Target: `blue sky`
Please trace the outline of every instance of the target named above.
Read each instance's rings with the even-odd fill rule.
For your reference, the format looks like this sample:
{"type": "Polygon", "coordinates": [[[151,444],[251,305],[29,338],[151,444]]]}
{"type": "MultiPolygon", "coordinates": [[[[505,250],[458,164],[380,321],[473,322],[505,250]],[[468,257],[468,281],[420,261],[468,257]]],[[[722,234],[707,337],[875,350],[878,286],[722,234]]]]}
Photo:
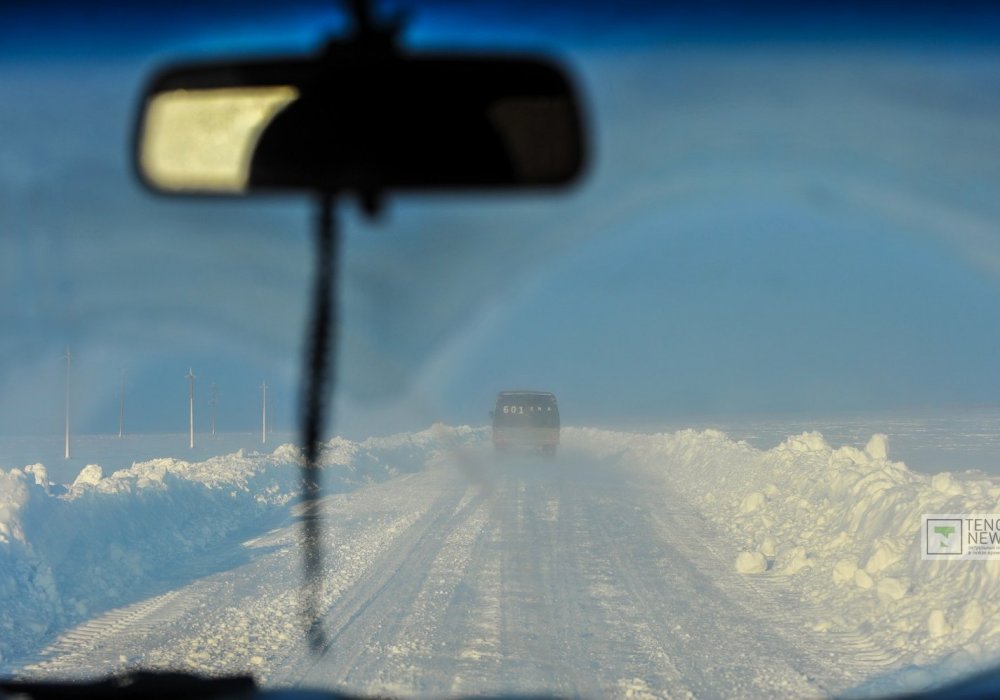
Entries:
{"type": "MultiPolygon", "coordinates": [[[[1000,54],[961,22],[946,22],[947,40],[939,40],[922,14],[894,34],[884,29],[892,13],[852,22],[850,12],[827,24],[807,15],[788,23],[764,22],[746,37],[725,23],[637,4],[639,19],[607,17],[598,7],[569,23],[556,12],[510,23],[499,10],[473,16],[461,7],[437,2],[413,20],[411,35],[418,44],[499,44],[552,48],[570,65],[588,105],[595,154],[588,177],[576,191],[552,197],[396,198],[380,223],[365,222],[350,202],[339,211],[347,235],[339,426],[354,433],[425,427],[431,421],[483,423],[494,392],[516,386],[557,392],[570,423],[650,423],[671,420],[952,408],[997,403],[1000,289],[1000,168],[994,155],[1000,151],[1000,54]]],[[[304,199],[231,202],[179,202],[151,197],[130,178],[127,147],[133,109],[147,71],[164,57],[271,46],[304,51],[318,43],[311,23],[336,27],[336,14],[309,4],[289,5],[287,21],[225,5],[199,27],[160,21],[147,31],[138,16],[99,12],[83,21],[55,20],[60,40],[7,42],[1,84],[0,141],[0,433],[51,433],[61,431],[62,353],[74,350],[74,423],[84,432],[116,431],[119,377],[126,371],[132,429],[181,432],[186,426],[187,367],[199,375],[199,415],[206,430],[208,384],[218,385],[220,429],[254,430],[260,381],[269,382],[276,428],[292,427],[308,279],[310,207],[304,199]]],[[[17,24],[30,39],[38,16],[22,9],[17,24]]]]}

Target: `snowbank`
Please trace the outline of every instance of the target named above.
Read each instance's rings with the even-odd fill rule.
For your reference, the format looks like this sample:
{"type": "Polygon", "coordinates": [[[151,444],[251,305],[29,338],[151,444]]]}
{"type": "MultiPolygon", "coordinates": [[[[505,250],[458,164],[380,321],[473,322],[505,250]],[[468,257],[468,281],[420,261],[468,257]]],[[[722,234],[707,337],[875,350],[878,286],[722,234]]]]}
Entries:
{"type": "MultiPolygon", "coordinates": [[[[1000,479],[970,479],[943,472],[932,476],[915,473],[889,458],[888,438],[874,434],[863,450],[848,446],[833,448],[816,432],[790,437],[772,450],[762,451],[712,430],[640,436],[592,429],[565,429],[564,443],[603,457],[619,455],[619,464],[657,476],[668,487],[683,494],[701,513],[729,535],[739,552],[732,563],[736,571],[749,576],[783,580],[797,593],[813,617],[802,622],[820,632],[856,634],[890,653],[907,671],[895,680],[902,686],[931,683],[935,674],[913,672],[913,667],[937,666],[954,676],[959,670],[997,662],[1000,640],[1000,561],[923,561],[920,556],[920,518],[923,513],[1000,513],[1000,479]]],[[[889,680],[880,690],[896,689],[889,680]]]]}
{"type": "MultiPolygon", "coordinates": [[[[144,461],[105,476],[100,465],[87,465],[67,490],[49,483],[43,464],[0,472],[0,637],[0,664],[35,648],[47,637],[100,611],[172,588],[197,567],[198,558],[213,558],[201,566],[204,572],[229,561],[232,539],[266,531],[289,517],[288,505],[298,497],[300,450],[286,443],[270,453],[246,453],[242,451],[197,462],[168,458],[144,461]]],[[[329,441],[321,457],[327,492],[343,491],[421,469],[432,454],[479,438],[477,429],[435,426],[426,431],[353,442],[339,438],[329,441]]]]}
{"type": "MultiPolygon", "coordinates": [[[[764,452],[712,430],[656,434],[634,434],[582,428],[563,428],[564,456],[580,450],[589,458],[637,473],[655,494],[656,485],[679,493],[731,539],[733,570],[759,584],[769,581],[788,594],[793,617],[818,635],[830,635],[832,653],[849,639],[881,656],[893,674],[862,690],[890,692],[926,684],[995,661],[1000,647],[1000,561],[922,561],[919,554],[921,513],[1000,512],[1000,480],[945,473],[924,476],[891,459],[887,438],[875,434],[865,447],[831,447],[819,433],[801,433],[764,452]]],[[[68,489],[51,485],[42,464],[0,472],[0,664],[35,648],[53,633],[105,609],[178,586],[199,557],[212,557],[208,572],[235,562],[217,560],[241,549],[231,545],[283,522],[297,493],[299,450],[284,444],[268,454],[239,452],[199,462],[170,459],[148,460],[106,476],[99,465],[88,465],[68,489]]],[[[338,438],[327,443],[322,464],[328,491],[341,491],[423,468],[441,453],[488,442],[488,429],[434,427],[426,431],[354,442],[338,438]]]]}

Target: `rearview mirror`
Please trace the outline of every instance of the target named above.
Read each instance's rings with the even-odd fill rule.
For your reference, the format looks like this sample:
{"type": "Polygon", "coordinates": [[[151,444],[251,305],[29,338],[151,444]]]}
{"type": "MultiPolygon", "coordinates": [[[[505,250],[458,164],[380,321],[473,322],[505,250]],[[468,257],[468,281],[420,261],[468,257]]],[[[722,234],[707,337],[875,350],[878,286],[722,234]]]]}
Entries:
{"type": "Polygon", "coordinates": [[[135,137],[134,160],[141,181],[150,189],[163,194],[237,195],[288,191],[380,193],[389,190],[520,188],[569,184],[580,171],[584,159],[583,128],[575,95],[565,74],[551,62],[537,57],[433,55],[408,55],[397,52],[364,53],[350,45],[333,43],[320,57],[178,66],[155,75],[144,92],[135,137]]]}

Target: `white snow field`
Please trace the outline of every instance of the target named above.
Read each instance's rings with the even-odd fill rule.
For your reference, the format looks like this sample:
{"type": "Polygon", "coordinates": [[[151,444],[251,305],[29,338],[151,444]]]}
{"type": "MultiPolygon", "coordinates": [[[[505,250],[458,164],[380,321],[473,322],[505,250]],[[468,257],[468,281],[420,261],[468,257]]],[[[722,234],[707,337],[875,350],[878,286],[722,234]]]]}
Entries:
{"type": "Polygon", "coordinates": [[[212,674],[250,672],[265,686],[319,686],[398,695],[547,691],[561,695],[601,697],[803,697],[876,694],[929,686],[1000,660],[1000,561],[926,562],[919,558],[920,513],[1000,511],[1000,477],[916,473],[891,458],[885,436],[875,434],[864,447],[832,447],[817,433],[803,433],[765,451],[713,430],[652,434],[565,427],[559,459],[493,460],[487,429],[436,426],[426,431],[355,442],[335,438],[325,453],[323,618],[328,644],[321,656],[308,652],[299,611],[300,555],[295,509],[298,452],[287,444],[269,453],[238,452],[197,462],[156,458],[110,474],[88,465],[68,490],[51,485],[41,465],[0,471],[0,671],[4,676],[82,678],[138,667],[181,669],[212,674]]]}

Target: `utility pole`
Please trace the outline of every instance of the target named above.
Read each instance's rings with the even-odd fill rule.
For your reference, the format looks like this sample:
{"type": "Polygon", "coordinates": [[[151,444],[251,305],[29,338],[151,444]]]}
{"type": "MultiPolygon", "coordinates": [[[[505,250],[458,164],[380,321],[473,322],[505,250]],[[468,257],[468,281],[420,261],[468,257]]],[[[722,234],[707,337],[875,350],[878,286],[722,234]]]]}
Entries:
{"type": "Polygon", "coordinates": [[[266,443],[267,425],[267,385],[265,381],[261,386],[262,392],[262,443],[266,443]]]}
{"type": "Polygon", "coordinates": [[[65,440],[64,459],[70,459],[70,389],[71,367],[71,353],[68,347],[65,354],[66,364],[65,393],[65,440]]]}
{"type": "Polygon", "coordinates": [[[210,386],[210,399],[211,421],[211,433],[214,437],[216,434],[216,412],[217,390],[216,386],[213,382],[210,386]]]}
{"type": "Polygon", "coordinates": [[[123,369],[122,374],[120,392],[119,430],[118,438],[122,439],[124,435],[125,398],[126,373],[123,369]]]}
{"type": "Polygon", "coordinates": [[[194,447],[194,384],[195,376],[192,369],[189,368],[189,371],[186,377],[189,381],[189,447],[193,449],[194,447]]]}

